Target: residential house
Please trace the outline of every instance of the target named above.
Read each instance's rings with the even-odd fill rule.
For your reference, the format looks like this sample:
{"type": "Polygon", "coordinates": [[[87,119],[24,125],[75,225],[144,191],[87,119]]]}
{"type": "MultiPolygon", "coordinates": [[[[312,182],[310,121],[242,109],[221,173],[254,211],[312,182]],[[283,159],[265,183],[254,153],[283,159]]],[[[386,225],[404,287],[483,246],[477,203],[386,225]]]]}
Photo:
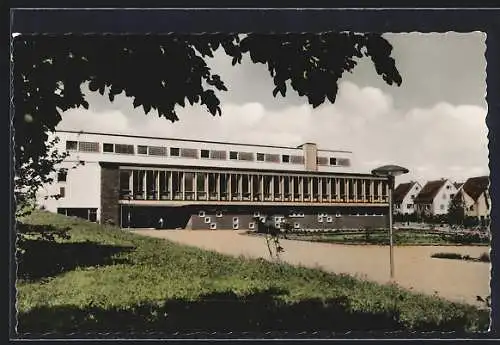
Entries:
{"type": "Polygon", "coordinates": [[[422,215],[443,215],[448,213],[448,210],[451,199],[457,194],[457,188],[453,183],[447,179],[439,179],[441,180],[430,181],[426,183],[414,201],[416,213],[422,215]]]}
{"type": "Polygon", "coordinates": [[[394,191],[393,196],[394,209],[394,213],[403,215],[408,214],[413,214],[415,211],[414,200],[419,193],[422,189],[422,186],[418,182],[412,181],[411,182],[399,184],[394,191]]]}
{"type": "Polygon", "coordinates": [[[469,217],[474,217],[481,221],[488,220],[491,207],[491,200],[489,192],[489,176],[482,176],[478,177],[469,178],[464,184],[457,195],[457,197],[461,197],[465,204],[465,215],[469,217]]]}

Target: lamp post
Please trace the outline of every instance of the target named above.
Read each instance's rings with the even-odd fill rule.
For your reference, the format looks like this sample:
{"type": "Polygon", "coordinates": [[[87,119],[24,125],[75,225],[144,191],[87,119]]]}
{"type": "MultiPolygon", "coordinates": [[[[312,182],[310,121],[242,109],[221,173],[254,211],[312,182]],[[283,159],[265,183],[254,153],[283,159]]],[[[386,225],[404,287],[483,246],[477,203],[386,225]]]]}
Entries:
{"type": "Polygon", "coordinates": [[[393,279],[394,277],[394,263],[393,240],[393,197],[395,177],[409,172],[409,170],[403,167],[395,165],[385,165],[371,171],[373,175],[387,177],[389,186],[389,226],[390,248],[390,278],[393,279]]]}

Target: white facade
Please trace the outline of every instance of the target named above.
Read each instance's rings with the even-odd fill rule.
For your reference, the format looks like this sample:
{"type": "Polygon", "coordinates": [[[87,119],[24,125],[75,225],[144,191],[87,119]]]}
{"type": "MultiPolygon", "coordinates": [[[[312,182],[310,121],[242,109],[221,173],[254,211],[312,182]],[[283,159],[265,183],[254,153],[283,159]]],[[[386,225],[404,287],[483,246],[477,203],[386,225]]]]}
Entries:
{"type": "MultiPolygon", "coordinates": [[[[59,137],[58,150],[68,151],[69,155],[58,168],[67,170],[65,181],[58,181],[57,176],[53,183],[44,187],[38,194],[38,205],[52,212],[58,212],[58,210],[85,208],[95,210],[97,221],[100,221],[101,193],[101,163],[118,163],[124,166],[175,166],[184,167],[242,169],[306,172],[353,173],[350,164],[352,153],[347,151],[324,150],[316,149],[314,144],[309,143],[302,148],[267,146],[171,139],[65,131],[58,131],[55,135],[59,137]],[[306,154],[310,155],[312,145],[320,163],[311,167],[311,159],[305,159],[306,154]],[[103,152],[110,148],[109,144],[120,145],[120,150],[132,149],[129,153],[103,152]],[[225,159],[202,158],[202,150],[209,155],[225,152],[225,159]],[[63,197],[55,199],[49,196],[63,193],[63,197]],[[138,151],[140,146],[147,149],[143,154],[138,151]],[[187,152],[191,157],[181,157],[183,152],[187,152]],[[265,161],[270,157],[275,161],[265,161]],[[238,152],[235,159],[233,152],[238,152]],[[175,155],[177,149],[179,156],[175,155]],[[305,147],[308,147],[308,154],[305,147]]],[[[115,145],[111,147],[114,151],[118,149],[115,145]]],[[[381,188],[380,195],[384,194],[381,188]]]]}
{"type": "MultiPolygon", "coordinates": [[[[59,149],[66,150],[66,141],[87,142],[99,143],[100,152],[84,152],[77,150],[69,150],[70,156],[66,159],[76,161],[83,160],[87,162],[105,161],[112,163],[151,165],[169,165],[207,167],[223,167],[231,169],[254,169],[265,170],[306,171],[305,164],[296,164],[282,162],[283,155],[292,156],[304,156],[304,150],[300,148],[257,145],[253,145],[172,139],[167,139],[117,135],[62,131],[58,131],[56,135],[60,138],[59,149]],[[135,154],[122,154],[103,152],[103,143],[127,145],[134,145],[135,154]],[[168,155],[158,156],[137,153],[137,146],[165,147],[168,155]],[[198,149],[197,158],[188,158],[172,156],[169,152],[171,148],[198,149]],[[227,155],[226,159],[200,158],[200,150],[224,151],[227,155]],[[230,151],[252,153],[253,161],[238,159],[230,159],[230,151]],[[257,161],[257,153],[268,155],[279,155],[280,162],[257,161]]],[[[326,165],[317,165],[317,172],[352,173],[353,171],[350,165],[329,165],[331,157],[338,163],[344,160],[352,161],[352,152],[318,149],[317,155],[328,160],[326,165]]]]}
{"type": "Polygon", "coordinates": [[[440,215],[447,214],[451,200],[456,194],[458,190],[453,183],[448,180],[446,180],[436,195],[433,200],[432,207],[431,211],[433,215],[440,215]]]}
{"type": "Polygon", "coordinates": [[[407,193],[404,197],[402,201],[402,202],[395,204],[394,211],[394,213],[403,215],[406,214],[411,214],[415,213],[415,209],[414,200],[420,191],[421,191],[422,187],[418,182],[415,182],[407,193]]]}

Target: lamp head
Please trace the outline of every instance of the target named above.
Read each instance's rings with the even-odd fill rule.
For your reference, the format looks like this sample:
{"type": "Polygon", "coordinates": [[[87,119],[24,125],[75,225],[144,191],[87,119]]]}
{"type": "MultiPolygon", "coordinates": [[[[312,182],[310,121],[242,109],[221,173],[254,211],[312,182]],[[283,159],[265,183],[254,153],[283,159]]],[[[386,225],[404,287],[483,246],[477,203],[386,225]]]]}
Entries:
{"type": "Polygon", "coordinates": [[[372,174],[378,176],[391,177],[397,176],[408,173],[409,171],[408,169],[400,166],[394,165],[386,165],[372,170],[372,174]]]}

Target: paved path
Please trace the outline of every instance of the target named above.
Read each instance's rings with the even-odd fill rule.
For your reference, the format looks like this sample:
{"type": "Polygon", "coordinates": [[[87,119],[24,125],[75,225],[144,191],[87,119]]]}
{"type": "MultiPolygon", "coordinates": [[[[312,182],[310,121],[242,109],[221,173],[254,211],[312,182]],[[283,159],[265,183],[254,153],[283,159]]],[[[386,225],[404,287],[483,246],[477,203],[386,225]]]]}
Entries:
{"type": "MultiPolygon", "coordinates": [[[[489,247],[449,246],[406,246],[394,248],[396,282],[402,287],[429,294],[437,294],[447,299],[477,305],[476,296],[486,296],[490,294],[490,263],[430,258],[431,253],[448,252],[467,254],[475,258],[484,252],[489,251],[489,247]]],[[[350,274],[381,283],[390,282],[389,267],[389,248],[385,246],[368,246],[319,243],[291,240],[280,240],[285,250],[281,257],[287,263],[309,267],[318,267],[330,272],[350,274]]],[[[258,257],[269,259],[269,253],[263,237],[244,235],[242,231],[203,231],[175,230],[170,231],[146,230],[136,230],[132,232],[144,235],[161,238],[184,244],[235,256],[258,257]]]]}

